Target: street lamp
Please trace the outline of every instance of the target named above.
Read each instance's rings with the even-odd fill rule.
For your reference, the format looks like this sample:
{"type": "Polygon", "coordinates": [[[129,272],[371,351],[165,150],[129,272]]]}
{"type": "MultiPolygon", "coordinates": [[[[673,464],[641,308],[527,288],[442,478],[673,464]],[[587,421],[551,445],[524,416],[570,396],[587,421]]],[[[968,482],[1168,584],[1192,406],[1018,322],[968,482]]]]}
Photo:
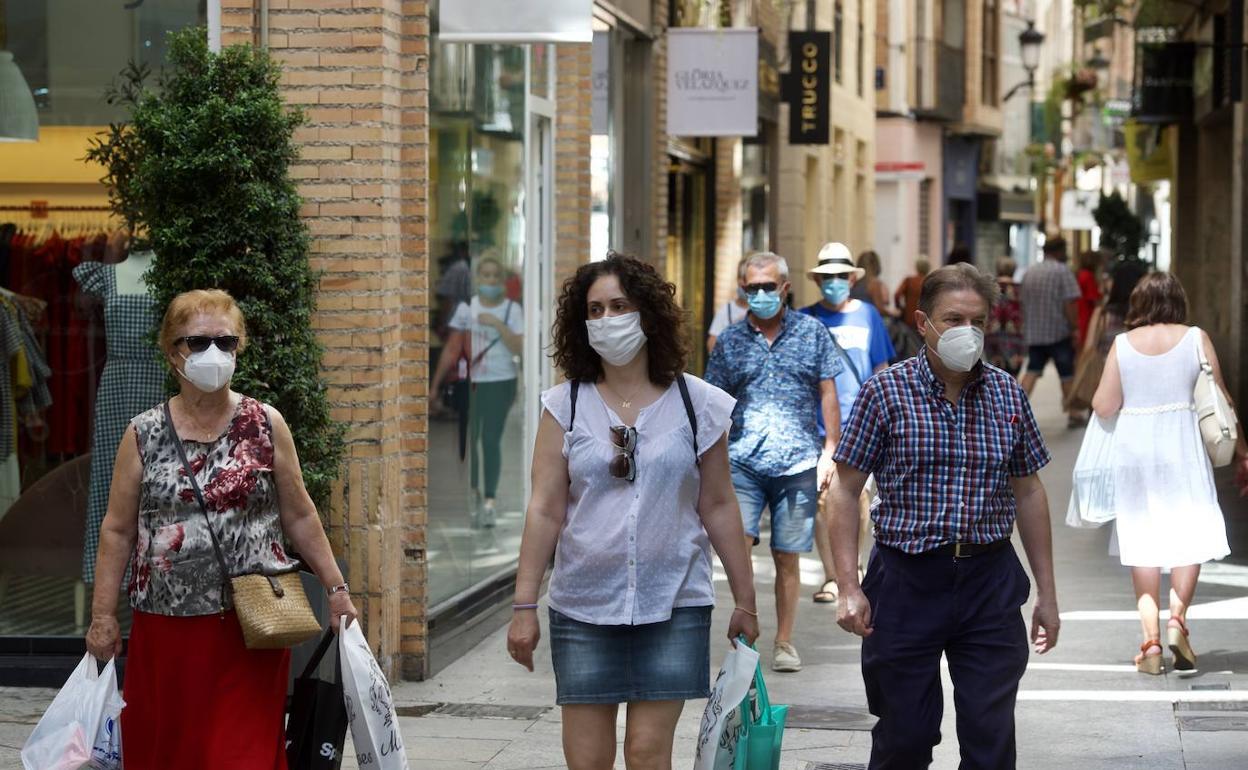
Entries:
{"type": "Polygon", "coordinates": [[[1038,68],[1041,50],[1045,38],[1044,34],[1034,28],[1034,22],[1028,20],[1026,29],[1018,35],[1019,40],[1023,67],[1027,73],[1028,77],[1026,81],[1015,86],[1003,96],[1003,101],[1007,101],[1023,88],[1034,89],[1035,72],[1038,68]]]}
{"type": "Polygon", "coordinates": [[[1105,57],[1099,47],[1094,49],[1094,54],[1086,63],[1096,74],[1099,86],[1106,86],[1105,79],[1111,64],[1110,60],[1105,57]]]}

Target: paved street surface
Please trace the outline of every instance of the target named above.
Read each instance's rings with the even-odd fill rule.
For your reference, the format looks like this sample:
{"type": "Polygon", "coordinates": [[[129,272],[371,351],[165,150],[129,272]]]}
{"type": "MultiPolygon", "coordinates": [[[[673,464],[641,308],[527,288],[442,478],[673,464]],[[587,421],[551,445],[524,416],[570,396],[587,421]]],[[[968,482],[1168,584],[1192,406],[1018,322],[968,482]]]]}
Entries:
{"type": "MultiPolygon", "coordinates": [[[[1069,476],[1082,432],[1066,430],[1052,370],[1038,388],[1037,411],[1055,460],[1043,473],[1055,522],[1055,547],[1063,625],[1058,648],[1044,657],[1034,656],[1022,685],[1017,712],[1019,768],[1131,768],[1222,770],[1248,767],[1248,507],[1236,500],[1221,474],[1234,556],[1206,569],[1189,619],[1202,670],[1192,676],[1147,677],[1136,673],[1130,661],[1140,641],[1127,571],[1106,555],[1109,530],[1071,530],[1062,525],[1069,493],[1069,476]]],[[[538,671],[531,675],[508,660],[500,630],[431,681],[398,685],[394,691],[400,707],[407,749],[414,768],[515,770],[562,767],[559,712],[553,708],[554,684],[545,639],[538,651],[538,671]]],[[[768,674],[774,702],[793,704],[803,722],[836,729],[787,729],[782,769],[827,770],[865,766],[871,744],[856,639],[835,627],[833,607],[808,601],[822,579],[816,560],[803,560],[804,598],[796,642],[806,665],[801,674],[768,674]]],[[[17,750],[51,696],[52,691],[0,689],[0,769],[21,768],[17,750]]],[[[774,625],[770,560],[760,548],[754,561],[760,584],[759,608],[765,625],[759,649],[769,653],[774,625]]],[[[689,768],[703,702],[690,702],[678,728],[675,768],[689,768]]],[[[946,675],[946,717],[934,768],[956,768],[958,760],[951,691],[946,675]]],[[[729,643],[723,637],[731,602],[721,575],[712,662],[716,668],[729,643]]],[[[356,768],[349,752],[343,768],[356,768]]]]}

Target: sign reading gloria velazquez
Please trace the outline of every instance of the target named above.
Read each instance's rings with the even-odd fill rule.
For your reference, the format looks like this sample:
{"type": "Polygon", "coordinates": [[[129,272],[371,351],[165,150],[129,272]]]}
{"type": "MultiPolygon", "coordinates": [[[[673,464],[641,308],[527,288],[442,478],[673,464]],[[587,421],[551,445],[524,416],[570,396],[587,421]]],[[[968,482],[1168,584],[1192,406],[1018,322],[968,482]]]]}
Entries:
{"type": "Polygon", "coordinates": [[[756,28],[718,29],[670,28],[668,32],[667,133],[674,136],[753,136],[757,134],[758,112],[758,32],[756,28]]]}
{"type": "Polygon", "coordinates": [[[830,105],[830,64],[831,32],[789,32],[789,47],[791,66],[785,81],[785,99],[790,105],[789,143],[793,145],[823,145],[829,143],[830,105]]]}

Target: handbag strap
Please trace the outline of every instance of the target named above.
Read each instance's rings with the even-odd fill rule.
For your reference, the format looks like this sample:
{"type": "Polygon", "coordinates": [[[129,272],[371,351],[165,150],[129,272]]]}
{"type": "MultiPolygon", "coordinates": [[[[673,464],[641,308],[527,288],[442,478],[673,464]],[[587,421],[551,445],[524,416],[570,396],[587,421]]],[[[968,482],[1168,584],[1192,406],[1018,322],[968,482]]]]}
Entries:
{"type": "Polygon", "coordinates": [[[171,414],[170,402],[168,399],[163,406],[164,413],[169,431],[181,462],[206,523],[206,527],[209,534],[222,576],[222,596],[223,604],[230,591],[229,569],[221,551],[220,545],[211,524],[206,503],[194,472],[186,454],[183,444],[177,433],[171,414]]]}
{"type": "Polygon", "coordinates": [[[1197,335],[1196,346],[1200,368],[1203,376],[1207,378],[1210,391],[1210,401],[1220,430],[1224,438],[1230,438],[1231,434],[1230,420],[1222,409],[1223,397],[1213,373],[1212,367],[1205,353],[1203,343],[1203,335],[1197,335]]]}
{"type": "Polygon", "coordinates": [[[686,382],[684,373],[678,373],[676,379],[690,426],[691,427],[693,447],[695,459],[695,465],[700,466],[700,458],[697,437],[698,428],[696,416],[686,382]]]}
{"type": "Polygon", "coordinates": [[[336,641],[336,635],[331,627],[324,632],[319,643],[302,672],[299,678],[304,679],[311,677],[312,673],[321,662],[329,647],[336,641]]]}

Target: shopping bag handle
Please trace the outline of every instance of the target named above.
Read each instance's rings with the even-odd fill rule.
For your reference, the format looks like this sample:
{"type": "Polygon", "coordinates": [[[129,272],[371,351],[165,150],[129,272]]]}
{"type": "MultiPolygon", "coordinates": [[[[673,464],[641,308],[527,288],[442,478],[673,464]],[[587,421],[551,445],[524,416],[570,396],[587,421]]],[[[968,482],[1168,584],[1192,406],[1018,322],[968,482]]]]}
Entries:
{"type": "MultiPolygon", "coordinates": [[[[770,698],[763,677],[761,661],[756,666],[754,678],[756,694],[759,707],[759,716],[758,725],[763,726],[771,726],[775,724],[771,715],[770,698]]],[[[750,700],[748,693],[741,703],[742,721],[743,727],[748,733],[748,728],[752,715],[750,707],[750,700]]],[[[756,650],[755,645],[749,644],[742,634],[738,639],[740,643],[756,650]]]]}
{"type": "Polygon", "coordinates": [[[320,664],[324,656],[335,639],[335,635],[331,627],[324,632],[324,633],[319,643],[305,667],[300,678],[306,678],[310,677],[315,668],[320,664]]]}

